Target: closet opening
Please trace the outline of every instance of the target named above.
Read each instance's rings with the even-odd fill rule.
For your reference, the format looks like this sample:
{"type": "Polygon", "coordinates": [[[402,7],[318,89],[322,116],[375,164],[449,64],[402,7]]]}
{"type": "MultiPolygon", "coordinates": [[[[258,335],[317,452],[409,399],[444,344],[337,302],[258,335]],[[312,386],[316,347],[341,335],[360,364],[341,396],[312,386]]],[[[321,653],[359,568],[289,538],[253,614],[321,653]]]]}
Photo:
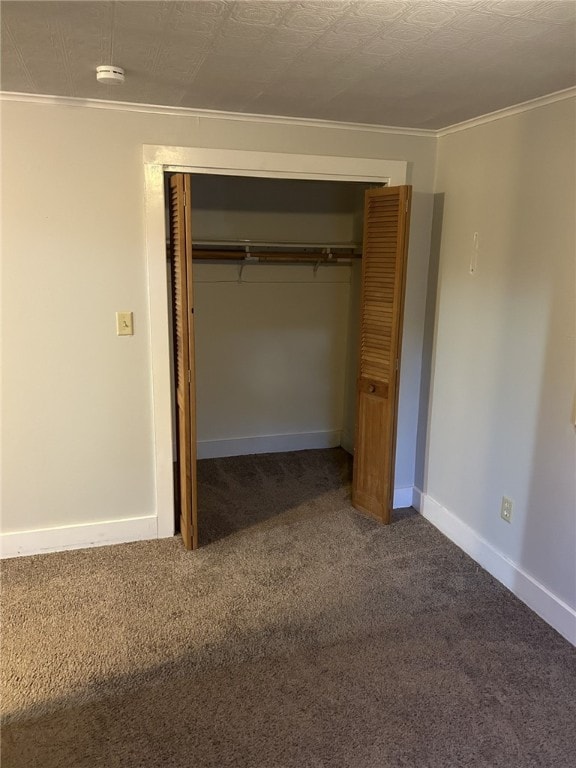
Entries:
{"type": "Polygon", "coordinates": [[[334,494],[349,498],[352,478],[354,506],[388,523],[393,475],[398,372],[410,188],[352,181],[327,181],[202,174],[165,173],[169,299],[171,332],[176,523],[190,549],[314,502],[315,496],[334,494]]]}

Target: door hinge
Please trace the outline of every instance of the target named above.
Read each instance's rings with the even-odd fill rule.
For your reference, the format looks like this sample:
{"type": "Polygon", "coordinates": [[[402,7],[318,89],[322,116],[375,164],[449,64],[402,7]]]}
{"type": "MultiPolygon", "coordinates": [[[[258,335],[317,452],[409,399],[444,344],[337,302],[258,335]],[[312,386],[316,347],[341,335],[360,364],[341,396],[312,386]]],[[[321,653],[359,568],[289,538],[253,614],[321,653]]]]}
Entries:
{"type": "Polygon", "coordinates": [[[189,369],[187,373],[188,382],[190,385],[191,381],[191,372],[189,369]]]}
{"type": "Polygon", "coordinates": [[[405,204],[405,211],[407,214],[408,210],[408,206],[409,202],[408,199],[406,199],[405,204]]]}

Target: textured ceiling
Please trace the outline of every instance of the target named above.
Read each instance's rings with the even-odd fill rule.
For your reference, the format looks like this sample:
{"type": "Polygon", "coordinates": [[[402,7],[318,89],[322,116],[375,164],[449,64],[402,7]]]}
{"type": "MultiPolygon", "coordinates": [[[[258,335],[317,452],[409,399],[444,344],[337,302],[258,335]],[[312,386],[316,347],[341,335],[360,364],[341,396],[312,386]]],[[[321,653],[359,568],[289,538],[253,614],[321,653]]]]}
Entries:
{"type": "Polygon", "coordinates": [[[576,83],[575,42],[576,2],[560,0],[337,0],[293,2],[195,0],[183,2],[2,2],[2,90],[273,115],[282,115],[419,128],[439,128],[571,86],[576,83]],[[103,86],[95,81],[95,66],[112,63],[125,68],[127,77],[124,86],[103,86]]]}

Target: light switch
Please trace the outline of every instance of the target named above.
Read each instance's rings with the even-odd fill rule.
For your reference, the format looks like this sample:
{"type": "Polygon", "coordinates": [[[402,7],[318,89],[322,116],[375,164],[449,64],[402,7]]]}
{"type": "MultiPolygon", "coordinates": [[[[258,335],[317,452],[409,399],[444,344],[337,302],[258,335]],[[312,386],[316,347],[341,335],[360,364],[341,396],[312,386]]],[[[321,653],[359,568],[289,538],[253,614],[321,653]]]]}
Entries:
{"type": "Polygon", "coordinates": [[[116,317],[117,335],[120,336],[129,335],[133,335],[133,312],[117,312],[116,317]]]}

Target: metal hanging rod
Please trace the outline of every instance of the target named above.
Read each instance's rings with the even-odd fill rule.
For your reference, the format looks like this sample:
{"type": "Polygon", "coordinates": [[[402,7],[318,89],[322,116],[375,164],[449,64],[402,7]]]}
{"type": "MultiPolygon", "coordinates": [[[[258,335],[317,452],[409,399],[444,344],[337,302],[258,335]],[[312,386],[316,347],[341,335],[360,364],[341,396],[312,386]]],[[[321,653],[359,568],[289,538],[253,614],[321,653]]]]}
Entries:
{"type": "Polygon", "coordinates": [[[342,249],[351,250],[357,250],[361,247],[360,243],[351,241],[334,242],[330,243],[320,242],[278,241],[267,241],[248,239],[226,240],[213,240],[195,240],[193,243],[193,248],[212,247],[226,248],[235,247],[243,247],[247,246],[269,248],[310,249],[308,248],[338,250],[342,249]]]}
{"type": "Polygon", "coordinates": [[[361,254],[352,252],[339,254],[330,252],[319,253],[285,252],[274,252],[270,251],[254,252],[223,250],[202,250],[194,248],[192,254],[193,261],[241,261],[249,263],[270,263],[274,262],[285,263],[320,263],[327,264],[350,263],[353,259],[361,259],[361,254]]]}
{"type": "Polygon", "coordinates": [[[247,263],[276,263],[291,264],[314,263],[314,274],[321,264],[340,264],[344,263],[351,264],[353,259],[361,258],[361,254],[352,243],[332,245],[322,244],[290,244],[285,242],[265,243],[261,241],[246,241],[224,241],[232,244],[227,247],[222,247],[222,241],[218,241],[219,247],[214,247],[214,241],[196,241],[192,248],[192,259],[196,261],[230,261],[241,262],[243,266],[247,263]],[[209,243],[213,248],[205,248],[209,243]],[[275,247],[278,250],[267,250],[275,247]]]}

